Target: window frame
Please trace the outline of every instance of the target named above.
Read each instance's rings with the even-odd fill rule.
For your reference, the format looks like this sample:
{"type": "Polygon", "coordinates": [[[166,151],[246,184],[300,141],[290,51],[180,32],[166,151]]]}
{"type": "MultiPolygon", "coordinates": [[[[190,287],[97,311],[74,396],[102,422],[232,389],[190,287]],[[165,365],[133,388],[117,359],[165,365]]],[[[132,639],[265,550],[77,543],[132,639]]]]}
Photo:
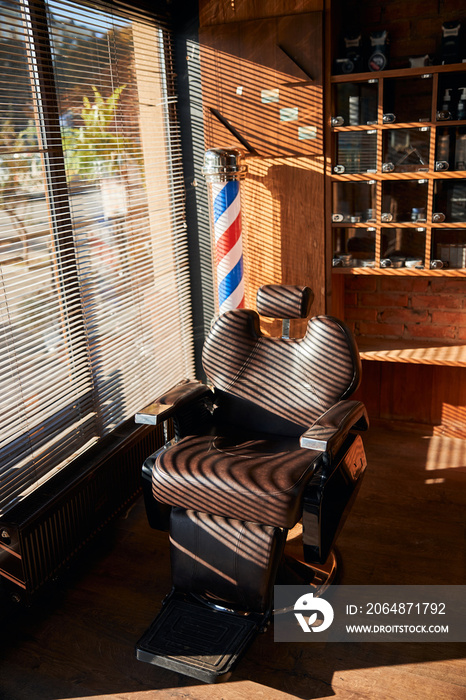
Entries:
{"type": "MultiPolygon", "coordinates": [[[[76,352],[89,354],[86,332],[86,314],[82,303],[76,243],[74,239],[73,222],[69,189],[63,185],[67,182],[66,164],[60,124],[59,87],[56,81],[51,38],[51,29],[48,22],[48,8],[45,0],[17,0],[16,5],[21,6],[25,22],[25,40],[28,46],[28,62],[34,105],[38,117],[39,148],[44,174],[46,203],[50,214],[54,259],[54,277],[59,285],[57,296],[64,325],[68,356],[72,357],[76,352]],[[66,280],[62,274],[66,269],[66,280]]],[[[173,153],[171,131],[174,125],[178,128],[175,102],[170,94],[174,89],[173,58],[166,39],[166,28],[162,23],[161,32],[163,63],[163,88],[167,96],[166,104],[167,122],[170,126],[167,147],[170,159],[173,153]]],[[[90,402],[96,409],[96,444],[86,450],[90,454],[112,435],[102,430],[98,408],[99,396],[93,377],[92,363],[89,358],[87,365],[92,395],[90,402]]],[[[176,218],[174,172],[178,168],[182,173],[182,165],[179,157],[169,164],[170,174],[171,217],[176,218]]],[[[7,447],[17,444],[19,455],[28,441],[29,430],[13,437],[7,447]]],[[[42,419],[39,428],[52,424],[67,409],[62,406],[42,419]]],[[[26,487],[26,492],[33,490],[59,470],[53,468],[32,486],[26,487]]],[[[178,229],[176,223],[171,224],[173,247],[177,251],[178,229]]],[[[77,450],[62,466],[67,467],[75,459],[79,459],[83,450],[77,450]]],[[[193,345],[193,333],[191,329],[182,333],[188,344],[193,345]]],[[[110,8],[107,2],[88,3],[93,7],[104,10],[110,8]]],[[[151,20],[158,22],[158,18],[150,13],[151,20]]],[[[133,419],[127,419],[120,425],[125,425],[133,419]]],[[[176,269],[176,277],[180,278],[180,270],[176,269]]],[[[128,7],[122,11],[128,17],[128,7]]],[[[18,501],[15,497],[10,508],[18,501]]],[[[114,5],[118,14],[118,3],[114,5]]],[[[76,5],[86,6],[85,2],[76,5]]],[[[189,348],[182,352],[189,353],[189,348]]],[[[8,512],[9,506],[3,512],[8,512]]]]}

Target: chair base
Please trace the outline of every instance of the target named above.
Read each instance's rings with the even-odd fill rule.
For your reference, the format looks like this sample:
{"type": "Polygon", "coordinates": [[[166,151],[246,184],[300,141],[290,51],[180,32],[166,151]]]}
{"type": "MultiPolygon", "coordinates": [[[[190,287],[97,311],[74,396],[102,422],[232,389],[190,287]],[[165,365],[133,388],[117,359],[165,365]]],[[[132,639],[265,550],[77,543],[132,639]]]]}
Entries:
{"type": "Polygon", "coordinates": [[[288,533],[284,551],[283,561],[285,565],[279,572],[277,583],[283,584],[310,585],[315,596],[322,595],[326,588],[336,582],[337,576],[341,574],[342,566],[340,554],[336,547],[332,548],[325,562],[321,564],[316,562],[308,563],[303,559],[303,529],[302,522],[298,522],[288,533]]]}
{"type": "Polygon", "coordinates": [[[268,624],[268,615],[242,614],[231,612],[205,604],[188,595],[174,591],[166,600],[161,611],[136,645],[136,655],[137,659],[186,675],[206,683],[215,683],[227,680],[236,664],[243,655],[254,639],[268,624]]]}
{"type": "MultiPolygon", "coordinates": [[[[336,549],[332,550],[324,564],[311,564],[298,560],[287,555],[285,550],[285,555],[277,579],[276,583],[282,585],[292,585],[309,586],[309,590],[317,597],[322,596],[329,586],[335,583],[339,573],[340,563],[340,556],[336,549]]],[[[289,612],[292,608],[274,608],[273,615],[289,612]]]]}

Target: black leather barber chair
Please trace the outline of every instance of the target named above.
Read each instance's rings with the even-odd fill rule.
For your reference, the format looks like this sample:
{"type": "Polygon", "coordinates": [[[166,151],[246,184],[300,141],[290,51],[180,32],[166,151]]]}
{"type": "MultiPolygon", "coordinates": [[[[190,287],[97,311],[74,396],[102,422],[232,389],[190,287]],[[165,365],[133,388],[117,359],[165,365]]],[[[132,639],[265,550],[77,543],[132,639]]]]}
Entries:
{"type": "MultiPolygon", "coordinates": [[[[203,347],[203,364],[210,386],[193,381],[182,382],[135,416],[138,423],[158,423],[172,417],[176,438],[145,461],[143,469],[144,496],[150,525],[170,532],[172,587],[157,618],[137,644],[137,658],[211,683],[225,677],[259,631],[265,630],[272,614],[273,585],[277,582],[313,584],[333,569],[332,546],[360,484],[367,463],[359,431],[369,427],[363,403],[348,399],[360,382],[360,359],[352,335],[342,322],[330,316],[319,316],[309,320],[304,338],[266,337],[261,332],[257,312],[243,309],[225,312],[214,324],[203,347]],[[302,549],[299,558],[283,557],[288,533],[302,522],[302,549]]],[[[308,287],[268,285],[258,289],[257,311],[264,316],[285,319],[308,317],[313,295],[308,287]]]]}

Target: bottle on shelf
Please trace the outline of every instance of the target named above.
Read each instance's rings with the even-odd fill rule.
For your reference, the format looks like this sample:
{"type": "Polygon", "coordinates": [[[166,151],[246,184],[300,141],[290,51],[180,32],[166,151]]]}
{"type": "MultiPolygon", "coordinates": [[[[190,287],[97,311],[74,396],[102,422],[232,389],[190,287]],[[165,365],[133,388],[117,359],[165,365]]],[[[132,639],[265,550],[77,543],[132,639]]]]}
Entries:
{"type": "Polygon", "coordinates": [[[466,120],[466,87],[460,87],[459,90],[461,92],[458,103],[457,114],[457,120],[466,120]]]}
{"type": "Polygon", "coordinates": [[[370,33],[371,54],[368,60],[368,67],[370,71],[380,71],[386,69],[388,62],[388,55],[389,39],[387,30],[383,30],[370,33]]]}
{"type": "Polygon", "coordinates": [[[462,129],[458,130],[456,141],[455,154],[455,166],[456,170],[466,170],[466,132],[462,129]]]}
{"type": "Polygon", "coordinates": [[[349,95],[349,125],[357,125],[360,123],[359,118],[359,107],[360,99],[359,95],[349,95]]]}
{"type": "Polygon", "coordinates": [[[363,71],[362,46],[362,37],[360,32],[354,32],[352,33],[348,33],[344,38],[346,53],[346,59],[349,64],[343,67],[347,69],[342,72],[357,73],[363,71]]]}
{"type": "Polygon", "coordinates": [[[448,219],[453,222],[466,222],[466,180],[463,179],[453,180],[450,190],[449,188],[449,199],[448,206],[449,204],[448,219]]]}
{"type": "Polygon", "coordinates": [[[437,130],[436,156],[435,169],[437,171],[444,171],[454,168],[455,160],[455,136],[454,129],[446,127],[438,127],[437,130]]]}
{"type": "Polygon", "coordinates": [[[448,131],[442,134],[438,134],[437,139],[437,159],[440,161],[444,161],[449,162],[450,154],[450,135],[448,131]]]}
{"type": "Polygon", "coordinates": [[[443,97],[441,110],[437,111],[437,120],[443,121],[452,119],[451,104],[451,94],[452,88],[446,88],[444,92],[444,96],[443,97]]]}
{"type": "Polygon", "coordinates": [[[442,64],[450,64],[460,62],[462,57],[461,26],[461,22],[457,20],[443,22],[442,29],[441,52],[442,64]]]}

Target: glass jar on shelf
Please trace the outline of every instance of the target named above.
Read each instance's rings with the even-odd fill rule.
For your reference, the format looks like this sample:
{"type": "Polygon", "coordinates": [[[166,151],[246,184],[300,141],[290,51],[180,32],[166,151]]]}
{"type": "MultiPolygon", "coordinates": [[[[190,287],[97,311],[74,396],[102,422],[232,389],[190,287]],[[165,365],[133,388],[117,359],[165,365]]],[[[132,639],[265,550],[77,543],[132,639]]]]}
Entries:
{"type": "Polygon", "coordinates": [[[336,224],[358,224],[371,223],[375,222],[375,209],[376,183],[372,180],[367,181],[355,182],[333,182],[333,205],[332,222],[336,224]]]}
{"type": "Polygon", "coordinates": [[[405,78],[388,78],[384,80],[383,103],[383,123],[406,123],[430,121],[431,117],[431,106],[433,77],[426,67],[426,73],[420,76],[405,78]]]}
{"type": "Polygon", "coordinates": [[[429,155],[430,127],[418,127],[420,128],[384,130],[383,135],[383,160],[382,171],[385,173],[396,172],[426,172],[429,168],[429,155]]]}
{"type": "Polygon", "coordinates": [[[352,82],[337,84],[333,85],[333,95],[334,113],[331,122],[333,126],[350,126],[376,124],[377,118],[378,81],[376,79],[365,82],[352,82]]]}
{"type": "Polygon", "coordinates": [[[375,229],[371,227],[364,228],[338,227],[333,229],[333,256],[332,263],[333,267],[355,268],[364,267],[375,268],[375,229]]]}
{"type": "Polygon", "coordinates": [[[409,222],[419,224],[426,223],[428,191],[428,181],[424,179],[419,180],[387,180],[382,183],[382,204],[381,219],[382,223],[396,223],[400,222],[405,223],[409,222]]]}
{"type": "Polygon", "coordinates": [[[383,268],[396,268],[423,269],[425,264],[424,258],[425,256],[426,232],[425,228],[421,227],[416,229],[410,228],[395,227],[397,228],[381,228],[381,245],[380,250],[381,254],[380,265],[383,268]]]}

